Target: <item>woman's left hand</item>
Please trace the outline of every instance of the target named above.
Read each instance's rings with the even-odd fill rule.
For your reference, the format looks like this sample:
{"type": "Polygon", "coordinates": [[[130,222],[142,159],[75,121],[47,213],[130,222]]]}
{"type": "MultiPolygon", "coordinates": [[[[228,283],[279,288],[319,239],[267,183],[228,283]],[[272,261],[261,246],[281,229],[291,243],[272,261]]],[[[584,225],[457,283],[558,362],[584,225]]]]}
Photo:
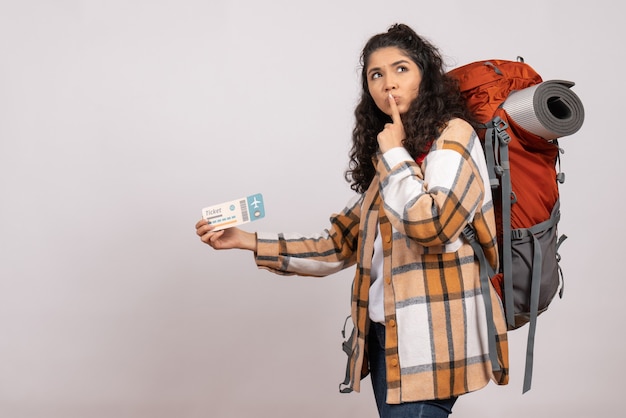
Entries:
{"type": "Polygon", "coordinates": [[[394,98],[390,93],[388,97],[391,113],[392,122],[385,124],[384,129],[378,134],[377,138],[380,151],[384,153],[390,149],[396,147],[402,147],[405,137],[405,133],[398,108],[394,98]]]}

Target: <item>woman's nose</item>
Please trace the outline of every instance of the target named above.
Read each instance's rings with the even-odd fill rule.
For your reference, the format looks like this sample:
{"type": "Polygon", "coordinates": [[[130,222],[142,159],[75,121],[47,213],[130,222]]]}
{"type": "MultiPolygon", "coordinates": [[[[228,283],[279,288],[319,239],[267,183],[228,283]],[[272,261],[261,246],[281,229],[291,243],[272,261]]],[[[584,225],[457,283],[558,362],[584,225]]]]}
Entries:
{"type": "Polygon", "coordinates": [[[385,82],[385,91],[391,91],[397,89],[397,82],[394,76],[387,76],[385,82]]]}

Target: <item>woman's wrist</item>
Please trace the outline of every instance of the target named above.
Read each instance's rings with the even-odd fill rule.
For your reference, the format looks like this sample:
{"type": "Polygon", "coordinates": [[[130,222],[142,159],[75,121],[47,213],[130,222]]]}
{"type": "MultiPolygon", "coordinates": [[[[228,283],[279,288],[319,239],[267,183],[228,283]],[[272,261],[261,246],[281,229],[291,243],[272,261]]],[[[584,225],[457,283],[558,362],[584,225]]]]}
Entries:
{"type": "Polygon", "coordinates": [[[256,233],[244,231],[241,232],[243,232],[242,243],[242,248],[248,250],[255,252],[256,252],[257,248],[257,238],[256,233]]]}

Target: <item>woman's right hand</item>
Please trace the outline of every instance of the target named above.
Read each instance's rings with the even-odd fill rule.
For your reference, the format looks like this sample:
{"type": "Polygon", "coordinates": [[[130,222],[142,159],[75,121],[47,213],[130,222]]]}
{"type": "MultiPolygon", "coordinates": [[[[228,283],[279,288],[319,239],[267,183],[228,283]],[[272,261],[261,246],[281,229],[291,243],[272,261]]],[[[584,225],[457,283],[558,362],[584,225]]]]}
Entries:
{"type": "Polygon", "coordinates": [[[390,149],[396,147],[402,147],[406,135],[400,113],[396,102],[393,95],[389,94],[388,101],[390,108],[390,115],[392,119],[392,123],[388,123],[384,125],[384,129],[378,134],[377,139],[381,152],[384,153],[390,149]]]}
{"type": "Polygon", "coordinates": [[[217,231],[213,231],[214,227],[208,223],[205,219],[202,219],[196,223],[196,232],[202,241],[217,250],[226,249],[245,249],[253,251],[256,251],[256,234],[244,231],[238,228],[234,227],[217,231]]]}

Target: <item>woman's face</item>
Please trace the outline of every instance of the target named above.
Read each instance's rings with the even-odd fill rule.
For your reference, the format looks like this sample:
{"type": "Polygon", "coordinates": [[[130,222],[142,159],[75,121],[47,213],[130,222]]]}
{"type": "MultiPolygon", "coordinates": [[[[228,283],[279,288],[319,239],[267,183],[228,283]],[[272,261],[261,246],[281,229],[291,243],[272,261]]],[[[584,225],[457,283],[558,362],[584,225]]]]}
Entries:
{"type": "Polygon", "coordinates": [[[386,47],[375,50],[370,56],[366,74],[369,92],[378,108],[387,115],[391,115],[388,95],[392,94],[398,107],[400,114],[406,113],[413,100],[417,98],[422,77],[419,67],[400,49],[396,47],[386,47]]]}

